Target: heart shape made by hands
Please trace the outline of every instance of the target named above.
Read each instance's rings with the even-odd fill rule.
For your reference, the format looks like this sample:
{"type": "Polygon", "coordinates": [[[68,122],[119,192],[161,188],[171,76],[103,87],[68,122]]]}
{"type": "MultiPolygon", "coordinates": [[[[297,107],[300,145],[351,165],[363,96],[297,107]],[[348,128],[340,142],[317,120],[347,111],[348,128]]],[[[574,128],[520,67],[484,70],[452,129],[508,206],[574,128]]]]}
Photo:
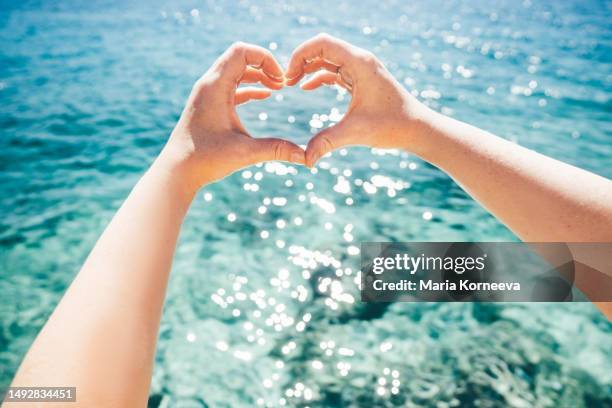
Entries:
{"type": "MultiPolygon", "coordinates": [[[[295,86],[306,76],[313,74],[300,85],[301,90],[310,91],[325,85],[339,86],[351,94],[351,99],[345,116],[335,113],[337,122],[331,126],[324,128],[309,140],[305,154],[306,166],[312,167],[319,158],[335,149],[350,145],[361,145],[384,148],[405,148],[410,139],[410,133],[407,128],[408,119],[424,109],[420,103],[393,78],[383,65],[372,53],[325,34],[320,34],[297,47],[293,52],[281,83],[260,71],[259,76],[249,72],[242,78],[254,82],[258,82],[272,90],[277,90],[285,86],[295,86]]],[[[260,100],[270,95],[270,91],[264,89],[260,95],[260,100]]]]}

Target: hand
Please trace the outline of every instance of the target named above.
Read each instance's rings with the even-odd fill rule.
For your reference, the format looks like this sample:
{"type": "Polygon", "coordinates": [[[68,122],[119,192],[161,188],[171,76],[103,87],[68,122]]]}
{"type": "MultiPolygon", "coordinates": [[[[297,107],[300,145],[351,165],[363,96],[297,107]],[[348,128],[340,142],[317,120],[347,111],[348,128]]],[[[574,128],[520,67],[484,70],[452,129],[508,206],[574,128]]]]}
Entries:
{"type": "Polygon", "coordinates": [[[411,150],[417,147],[418,126],[419,120],[429,110],[402,87],[373,54],[327,34],[321,34],[303,43],[294,51],[285,75],[287,79],[286,84],[292,86],[299,82],[305,74],[316,73],[300,86],[305,90],[313,90],[323,85],[337,84],[347,89],[352,95],[352,99],[344,118],[334,126],[325,129],[311,139],[306,150],[306,165],[313,166],[319,158],[328,152],[346,145],[362,145],[384,148],[405,148],[411,150]]]}
{"type": "Polygon", "coordinates": [[[178,169],[189,190],[194,192],[203,185],[222,178],[241,168],[264,161],[273,160],[281,160],[304,164],[304,150],[295,144],[285,140],[274,138],[254,138],[250,136],[240,121],[234,106],[254,99],[264,99],[272,94],[269,90],[261,88],[236,88],[242,83],[260,83],[270,89],[277,90],[283,87],[284,78],[282,69],[269,51],[255,45],[236,43],[229,48],[195,84],[179,120],[160,156],[162,162],[169,163],[173,171],[178,169]]]}

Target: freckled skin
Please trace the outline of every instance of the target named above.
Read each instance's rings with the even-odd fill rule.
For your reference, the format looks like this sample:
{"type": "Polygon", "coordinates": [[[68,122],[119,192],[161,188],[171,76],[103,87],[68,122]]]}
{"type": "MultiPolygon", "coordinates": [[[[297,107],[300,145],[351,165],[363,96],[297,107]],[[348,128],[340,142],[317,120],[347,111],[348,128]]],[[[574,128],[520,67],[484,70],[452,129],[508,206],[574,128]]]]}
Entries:
{"type": "MultiPolygon", "coordinates": [[[[294,52],[286,73],[288,86],[297,84],[306,72],[315,72],[309,66],[323,59],[328,63],[300,86],[305,90],[312,90],[324,85],[338,84],[348,89],[352,97],[347,113],[339,123],[322,131],[311,139],[306,149],[306,164],[312,167],[321,156],[337,148],[352,145],[404,149],[419,156],[447,173],[476,200],[525,241],[558,242],[612,242],[612,181],[529,150],[477,128],[437,113],[422,104],[398,83],[373,54],[326,34],[321,34],[301,44],[294,52]]],[[[598,292],[598,287],[610,287],[612,277],[585,274],[577,279],[578,287],[586,294],[598,292]]],[[[612,315],[612,303],[596,303],[610,319],[612,315]]]]}

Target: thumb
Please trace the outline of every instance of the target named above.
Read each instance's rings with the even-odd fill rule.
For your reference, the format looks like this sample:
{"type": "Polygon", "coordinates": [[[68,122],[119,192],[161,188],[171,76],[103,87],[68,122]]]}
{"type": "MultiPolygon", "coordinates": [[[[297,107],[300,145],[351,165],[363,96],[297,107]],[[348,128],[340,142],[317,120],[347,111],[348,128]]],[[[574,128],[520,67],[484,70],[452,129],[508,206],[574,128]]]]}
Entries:
{"type": "Polygon", "coordinates": [[[284,161],[299,164],[305,164],[305,153],[303,149],[294,143],[283,139],[275,138],[252,138],[251,147],[251,162],[256,163],[267,161],[284,161]]]}
{"type": "Polygon", "coordinates": [[[341,147],[355,143],[351,140],[352,134],[349,130],[349,126],[346,121],[343,120],[334,125],[323,130],[314,136],[308,143],[305,156],[306,156],[306,165],[311,168],[321,157],[330,152],[341,147]]]}

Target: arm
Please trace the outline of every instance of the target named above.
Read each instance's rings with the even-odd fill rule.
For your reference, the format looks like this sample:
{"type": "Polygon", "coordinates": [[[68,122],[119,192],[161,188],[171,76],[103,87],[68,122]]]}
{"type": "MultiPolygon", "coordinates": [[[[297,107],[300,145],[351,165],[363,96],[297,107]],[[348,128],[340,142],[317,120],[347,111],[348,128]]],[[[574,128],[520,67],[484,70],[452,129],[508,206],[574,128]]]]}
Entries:
{"type": "MultiPolygon", "coordinates": [[[[324,153],[345,145],[362,145],[385,148],[401,148],[412,152],[446,172],[476,200],[525,241],[564,242],[612,242],[612,181],[537,153],[472,126],[434,112],[422,104],[402,87],[372,54],[343,41],[326,35],[320,35],[299,46],[292,56],[286,75],[288,84],[294,85],[306,74],[319,71],[301,85],[304,90],[312,90],[324,84],[337,84],[351,91],[352,99],[345,117],[338,124],[321,132],[309,142],[306,153],[307,165],[312,166],[324,153]]],[[[612,310],[608,303],[606,314],[612,317],[612,310]]]]}
{"type": "Polygon", "coordinates": [[[296,145],[279,139],[254,139],[248,135],[238,119],[233,105],[252,99],[260,99],[270,95],[268,90],[248,88],[235,89],[240,82],[259,82],[274,90],[282,87],[282,70],[269,52],[261,48],[244,44],[236,44],[229,49],[195,85],[177,125],[159,157],[136,185],[100,238],[82,268],[26,355],[13,381],[13,386],[77,386],[77,407],[126,407],[145,406],[147,401],[160,318],[175,245],[182,221],[198,188],[223,177],[238,169],[264,160],[282,160],[304,163],[304,151],[296,145]]]}
{"type": "Polygon", "coordinates": [[[418,153],[421,157],[445,171],[474,198],[525,241],[538,242],[612,242],[612,181],[602,177],[543,155],[464,123],[429,110],[423,119],[425,130],[418,153]]]}

